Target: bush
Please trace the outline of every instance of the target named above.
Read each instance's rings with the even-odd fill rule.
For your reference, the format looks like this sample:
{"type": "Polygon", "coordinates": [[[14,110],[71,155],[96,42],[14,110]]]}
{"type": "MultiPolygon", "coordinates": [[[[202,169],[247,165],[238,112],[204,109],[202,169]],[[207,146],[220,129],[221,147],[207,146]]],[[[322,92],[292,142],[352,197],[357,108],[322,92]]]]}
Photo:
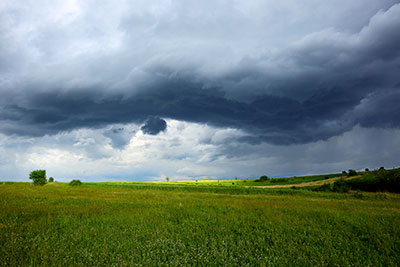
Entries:
{"type": "MultiPolygon", "coordinates": [[[[366,175],[362,177],[349,180],[340,179],[334,183],[332,188],[328,184],[312,189],[315,191],[324,191],[343,192],[347,192],[350,190],[358,190],[372,192],[385,192],[400,193],[400,169],[396,169],[388,170],[381,169],[377,171],[371,171],[366,175]]],[[[357,195],[356,197],[362,197],[357,195]]]]}
{"type": "Polygon", "coordinates": [[[333,185],[332,191],[335,192],[344,193],[349,192],[351,188],[350,187],[347,182],[343,179],[339,179],[341,180],[336,181],[333,185]]]}
{"type": "Polygon", "coordinates": [[[54,182],[54,178],[52,177],[50,177],[48,181],[49,183],[54,182]]]}
{"type": "Polygon", "coordinates": [[[331,184],[325,183],[327,184],[324,184],[312,190],[315,191],[329,192],[333,191],[332,190],[331,184]]]}
{"type": "Polygon", "coordinates": [[[356,176],[357,174],[357,172],[355,170],[351,169],[348,171],[348,177],[352,176],[356,176]]]}
{"type": "Polygon", "coordinates": [[[272,183],[276,183],[285,182],[289,181],[289,178],[274,178],[273,180],[272,178],[270,182],[272,183]]]}
{"type": "Polygon", "coordinates": [[[258,179],[255,180],[255,182],[264,182],[269,180],[271,179],[267,176],[265,175],[263,176],[262,176],[258,179]]]}
{"type": "Polygon", "coordinates": [[[346,171],[342,171],[342,175],[344,176],[348,174],[347,173],[346,171]]]}
{"type": "Polygon", "coordinates": [[[46,174],[46,170],[35,170],[30,173],[29,179],[33,180],[33,184],[36,185],[43,185],[47,183],[46,174]]]}
{"type": "Polygon", "coordinates": [[[72,180],[69,184],[71,186],[78,186],[82,185],[82,182],[79,180],[74,180],[76,179],[72,180]]]}

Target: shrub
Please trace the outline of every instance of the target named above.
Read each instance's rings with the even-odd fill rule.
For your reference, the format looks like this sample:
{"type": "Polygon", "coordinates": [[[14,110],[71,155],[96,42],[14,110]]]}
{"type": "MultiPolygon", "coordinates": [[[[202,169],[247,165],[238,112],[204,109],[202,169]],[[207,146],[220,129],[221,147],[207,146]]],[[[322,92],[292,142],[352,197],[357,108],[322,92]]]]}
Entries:
{"type": "Polygon", "coordinates": [[[344,176],[348,174],[347,173],[346,171],[342,171],[342,175],[344,176]]]}
{"type": "Polygon", "coordinates": [[[317,191],[328,192],[332,191],[332,189],[331,184],[324,184],[314,189],[313,190],[313,191],[317,191]]]}
{"type": "Polygon", "coordinates": [[[365,168],[365,172],[369,172],[369,168],[365,168]]]}
{"type": "Polygon", "coordinates": [[[71,186],[78,186],[82,185],[82,182],[79,180],[75,179],[73,180],[68,184],[71,186]]]}
{"type": "Polygon", "coordinates": [[[391,170],[383,170],[373,171],[368,174],[362,177],[349,180],[340,179],[334,183],[330,191],[328,185],[323,185],[313,190],[317,191],[326,191],[343,192],[347,192],[350,190],[357,190],[373,192],[384,192],[384,191],[396,193],[400,193],[400,169],[395,169],[391,170]]]}
{"type": "Polygon", "coordinates": [[[52,177],[51,176],[48,180],[49,183],[54,182],[54,178],[52,177]]]}
{"type": "Polygon", "coordinates": [[[285,182],[289,181],[289,178],[274,178],[273,180],[272,178],[270,182],[272,183],[276,183],[285,182]]]}
{"type": "Polygon", "coordinates": [[[35,170],[30,173],[29,179],[33,180],[33,184],[36,185],[43,185],[47,183],[46,174],[46,170],[35,170]]]}
{"type": "Polygon", "coordinates": [[[255,182],[264,182],[269,180],[270,178],[268,176],[264,175],[262,176],[258,179],[255,180],[255,182]]]}
{"type": "Polygon", "coordinates": [[[348,177],[352,176],[356,176],[357,174],[357,172],[355,170],[351,169],[348,171],[348,177]]]}
{"type": "Polygon", "coordinates": [[[332,191],[335,192],[344,193],[349,192],[350,188],[351,189],[349,185],[348,184],[344,179],[339,179],[341,180],[336,181],[333,185],[332,191]]]}

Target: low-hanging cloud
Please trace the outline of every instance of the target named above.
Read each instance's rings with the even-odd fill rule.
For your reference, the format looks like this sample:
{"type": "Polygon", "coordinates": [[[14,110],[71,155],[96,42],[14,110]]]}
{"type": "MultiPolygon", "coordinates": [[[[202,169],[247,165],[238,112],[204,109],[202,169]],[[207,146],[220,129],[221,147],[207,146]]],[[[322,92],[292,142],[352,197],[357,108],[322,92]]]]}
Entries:
{"type": "Polygon", "coordinates": [[[158,117],[152,117],[148,119],[147,119],[145,123],[141,128],[142,132],[146,134],[155,135],[156,135],[161,132],[166,130],[167,126],[167,125],[166,121],[158,117]]]}

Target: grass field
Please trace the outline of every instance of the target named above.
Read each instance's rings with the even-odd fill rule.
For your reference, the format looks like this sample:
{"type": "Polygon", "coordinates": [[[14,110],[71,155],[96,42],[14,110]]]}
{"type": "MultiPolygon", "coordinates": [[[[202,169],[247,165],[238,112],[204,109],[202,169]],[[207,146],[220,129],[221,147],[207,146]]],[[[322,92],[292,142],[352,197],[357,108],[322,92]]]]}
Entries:
{"type": "Polygon", "coordinates": [[[253,189],[240,187],[180,186],[159,184],[121,183],[92,183],[77,187],[71,187],[66,184],[58,183],[36,186],[26,183],[2,183],[0,189],[0,265],[6,266],[49,265],[77,265],[92,266],[109,265],[122,266],[137,265],[156,266],[160,265],[241,266],[319,265],[326,266],[395,266],[400,264],[400,198],[399,194],[377,193],[351,193],[345,194],[286,189],[253,189]]]}

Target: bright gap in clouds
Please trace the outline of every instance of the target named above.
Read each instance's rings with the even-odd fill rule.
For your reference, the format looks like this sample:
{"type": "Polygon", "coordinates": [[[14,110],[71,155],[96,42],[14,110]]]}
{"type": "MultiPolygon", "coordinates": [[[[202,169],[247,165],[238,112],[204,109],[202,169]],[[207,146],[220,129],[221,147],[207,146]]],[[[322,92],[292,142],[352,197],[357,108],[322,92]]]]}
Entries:
{"type": "Polygon", "coordinates": [[[345,134],[322,141],[292,146],[284,146],[265,144],[253,145],[236,141],[246,134],[238,130],[214,128],[206,125],[168,120],[168,130],[155,136],[143,134],[139,125],[115,125],[99,129],[82,129],[50,136],[27,138],[13,138],[2,136],[3,143],[8,143],[0,149],[2,154],[0,169],[3,180],[27,181],[27,175],[30,170],[42,168],[48,170],[48,176],[53,176],[59,181],[68,181],[73,178],[79,178],[85,181],[133,180],[164,180],[167,176],[175,180],[210,178],[217,179],[238,177],[243,178],[254,178],[264,174],[271,176],[298,175],[335,172],[351,168],[362,169],[366,167],[376,168],[382,165],[389,167],[397,166],[400,152],[388,153],[392,146],[400,146],[400,131],[368,129],[357,126],[345,134]],[[116,148],[113,139],[124,139],[124,144],[119,140],[116,148]]]}

